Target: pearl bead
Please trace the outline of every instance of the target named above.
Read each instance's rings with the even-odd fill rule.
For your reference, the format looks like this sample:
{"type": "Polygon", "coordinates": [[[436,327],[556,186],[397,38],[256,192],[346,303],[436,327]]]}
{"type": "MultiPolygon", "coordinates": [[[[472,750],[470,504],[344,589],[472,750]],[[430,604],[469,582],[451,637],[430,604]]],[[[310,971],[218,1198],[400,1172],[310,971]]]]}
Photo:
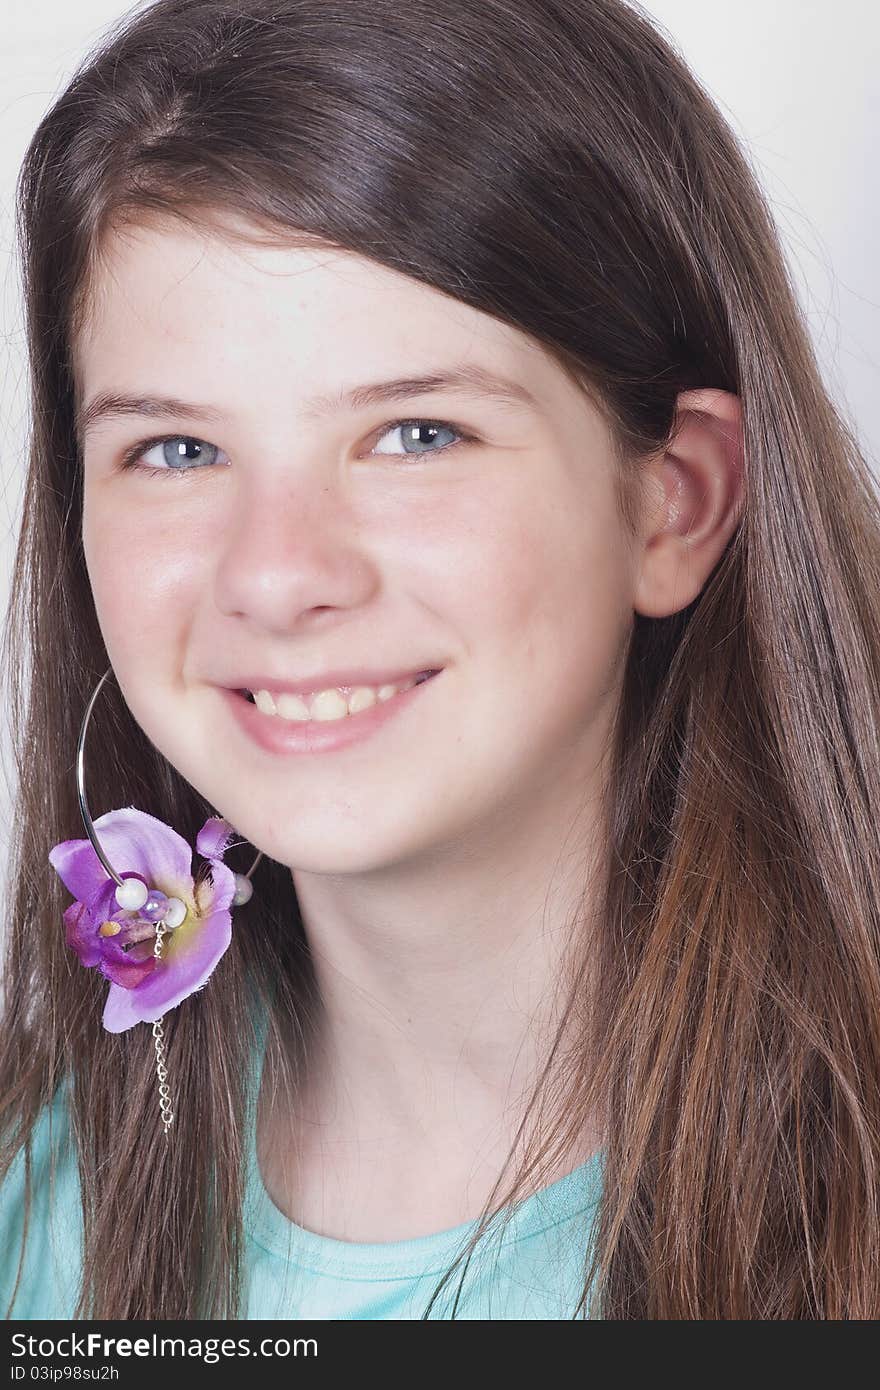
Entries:
{"type": "Polygon", "coordinates": [[[233,905],[238,906],[242,905],[251,899],[253,892],[253,887],[250,879],[245,874],[235,873],[235,880],[236,886],[233,898],[233,905]]]}
{"type": "Polygon", "coordinates": [[[167,929],[172,930],[181,925],[187,914],[187,908],[185,903],[178,898],[172,897],[167,899],[167,909],[163,920],[167,929]]]}
{"type": "Polygon", "coordinates": [[[167,910],[168,898],[164,893],[154,888],[140,909],[141,915],[149,921],[157,922],[163,919],[167,910]]]}
{"type": "Polygon", "coordinates": [[[124,880],[122,884],[117,886],[115,896],[118,905],[125,910],[132,911],[140,909],[147,900],[149,893],[147,886],[140,878],[130,877],[124,880]]]}

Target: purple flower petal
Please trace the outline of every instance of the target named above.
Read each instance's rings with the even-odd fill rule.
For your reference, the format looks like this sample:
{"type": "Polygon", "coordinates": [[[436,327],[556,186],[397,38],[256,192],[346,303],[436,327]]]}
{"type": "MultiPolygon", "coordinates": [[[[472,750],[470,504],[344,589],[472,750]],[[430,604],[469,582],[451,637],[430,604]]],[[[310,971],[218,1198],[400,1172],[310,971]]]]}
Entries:
{"type": "Polygon", "coordinates": [[[196,838],[196,850],[204,857],[211,860],[220,858],[224,855],[236,833],[227,820],[220,817],[211,817],[205,823],[196,838]]]}
{"type": "Polygon", "coordinates": [[[188,843],[167,824],[133,807],[105,813],[94,823],[102,846],[117,873],[123,878],[134,876],[186,905],[188,915],[180,926],[164,935],[161,956],[157,961],[152,952],[153,925],[117,905],[115,880],[108,876],[89,839],[65,841],[53,848],[48,859],[77,901],[64,912],[66,940],[86,967],[97,967],[110,982],[103,1020],[108,1031],[122,1032],[137,1022],[153,1022],[204,985],[231,942],[231,905],[235,890],[235,873],[221,861],[236,832],[222,817],[210,817],[197,836],[197,851],[211,861],[211,877],[196,890],[192,874],[192,852],[188,843]],[[116,932],[101,931],[108,921],[118,925],[116,932]]]}
{"type": "Polygon", "coordinates": [[[198,915],[191,909],[184,923],[163,937],[162,957],[149,977],[132,989],[111,984],[103,1015],[103,1025],[109,1032],[123,1032],[138,1022],[154,1022],[204,985],[231,942],[231,905],[235,890],[235,873],[218,859],[212,862],[212,883],[204,885],[203,915],[198,915]]]}
{"type": "Polygon", "coordinates": [[[102,938],[102,957],[99,963],[99,970],[106,978],[129,993],[141,986],[143,981],[157,969],[157,964],[152,955],[142,961],[132,958],[113,937],[102,938]]]}
{"type": "Polygon", "coordinates": [[[77,954],[84,967],[95,967],[103,957],[96,928],[90,911],[83,903],[74,902],[63,913],[66,942],[77,954]]]}
{"type": "MultiPolygon", "coordinates": [[[[149,886],[160,889],[169,896],[178,896],[189,902],[192,891],[192,849],[185,839],[164,822],[134,807],[106,812],[93,823],[102,846],[117,873],[123,878],[133,874],[142,876],[149,886]]],[[[90,906],[109,879],[90,841],[86,839],[64,841],[50,850],[49,861],[73,896],[90,906]]]]}
{"type": "Polygon", "coordinates": [[[115,890],[116,884],[107,874],[88,839],[64,841],[54,846],[48,855],[49,861],[71,894],[80,902],[90,908],[111,882],[115,890]]]}

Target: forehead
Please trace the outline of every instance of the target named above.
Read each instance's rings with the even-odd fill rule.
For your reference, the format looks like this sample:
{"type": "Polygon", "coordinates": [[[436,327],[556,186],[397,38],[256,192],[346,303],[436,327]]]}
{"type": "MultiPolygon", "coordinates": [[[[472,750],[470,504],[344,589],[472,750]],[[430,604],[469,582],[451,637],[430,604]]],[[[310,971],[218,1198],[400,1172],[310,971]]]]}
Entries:
{"type": "Polygon", "coordinates": [[[577,389],[558,362],[530,336],[426,284],[353,252],[322,245],[282,242],[243,222],[233,223],[231,234],[223,227],[193,227],[176,219],[151,218],[107,232],[95,267],[85,314],[73,345],[76,374],[81,395],[92,389],[157,386],[156,371],[200,379],[203,393],[210,394],[211,379],[220,368],[231,382],[247,380],[255,372],[282,371],[287,386],[317,391],[360,379],[429,371],[465,361],[520,382],[549,405],[563,403],[577,389]]]}
{"type": "Polygon", "coordinates": [[[175,222],[154,223],[110,231],[103,244],[90,291],[88,310],[75,346],[76,360],[86,373],[112,368],[122,348],[130,366],[153,366],[156,353],[171,354],[179,365],[196,351],[210,357],[262,357],[282,351],[299,369],[321,366],[343,375],[348,358],[358,370],[402,366],[402,358],[474,354],[495,368],[534,379],[535,370],[551,376],[555,364],[529,336],[442,292],[358,254],[321,246],[254,245],[175,222]]]}

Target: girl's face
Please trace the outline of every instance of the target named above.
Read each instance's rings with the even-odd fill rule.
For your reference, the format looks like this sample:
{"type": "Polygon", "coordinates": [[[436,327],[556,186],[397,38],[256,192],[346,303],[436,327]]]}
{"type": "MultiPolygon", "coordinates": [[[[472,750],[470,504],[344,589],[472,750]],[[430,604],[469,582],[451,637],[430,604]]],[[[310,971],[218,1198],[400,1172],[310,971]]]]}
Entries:
{"type": "MultiPolygon", "coordinates": [[[[76,370],[84,416],[84,551],[106,649],[128,706],[153,743],[245,838],[291,868],[320,873],[366,872],[457,849],[476,854],[538,807],[576,801],[597,771],[618,696],[620,658],[631,621],[638,554],[617,512],[610,438],[596,410],[541,348],[509,327],[418,282],[350,253],[244,245],[168,222],[132,228],[108,242],[90,324],[77,344],[76,370]],[[441,670],[380,721],[365,714],[363,735],[339,747],[272,752],[242,721],[279,719],[239,705],[233,691],[272,676],[281,687],[347,669],[412,673],[441,670]],[[455,373],[507,380],[508,399],[477,385],[405,386],[381,399],[346,399],[357,387],[455,373]]],[[[319,721],[316,737],[341,726],[319,721]]]]}

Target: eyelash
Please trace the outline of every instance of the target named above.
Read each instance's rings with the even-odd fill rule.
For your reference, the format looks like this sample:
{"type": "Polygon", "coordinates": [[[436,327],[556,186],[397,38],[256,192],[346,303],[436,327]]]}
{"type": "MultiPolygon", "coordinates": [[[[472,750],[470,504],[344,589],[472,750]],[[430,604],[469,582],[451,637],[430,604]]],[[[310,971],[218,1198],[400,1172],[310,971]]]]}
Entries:
{"type": "MultiPolygon", "coordinates": [[[[138,459],[153,447],[171,440],[184,440],[202,444],[208,442],[198,437],[184,434],[167,434],[140,441],[125,453],[119,465],[121,470],[134,469],[148,475],[185,475],[203,470],[195,467],[180,469],[155,467],[147,465],[138,465],[138,459]]],[[[477,443],[478,438],[452,422],[430,418],[409,417],[386,422],[375,437],[380,440],[389,431],[408,425],[430,425],[448,429],[459,436],[458,440],[421,455],[375,455],[380,458],[407,457],[413,459],[426,458],[444,453],[456,447],[461,443],[477,443]]]]}

